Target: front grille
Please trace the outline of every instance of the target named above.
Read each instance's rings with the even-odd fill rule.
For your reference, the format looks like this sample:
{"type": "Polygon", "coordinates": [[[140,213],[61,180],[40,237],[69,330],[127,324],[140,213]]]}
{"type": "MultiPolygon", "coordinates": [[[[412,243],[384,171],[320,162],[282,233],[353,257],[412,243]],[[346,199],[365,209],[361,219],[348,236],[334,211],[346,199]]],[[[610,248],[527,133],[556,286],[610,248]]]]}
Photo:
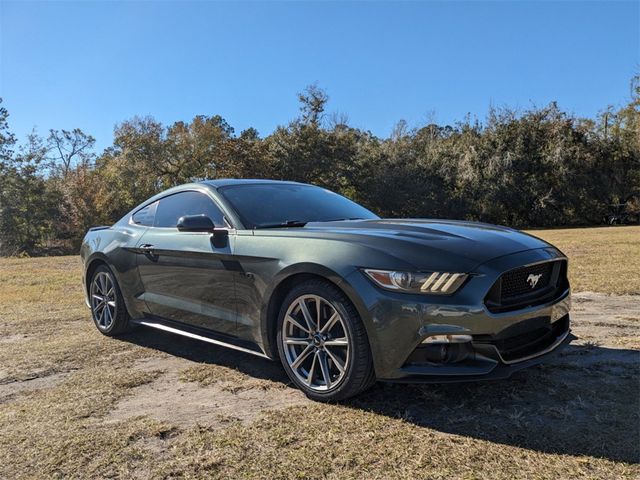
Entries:
{"type": "Polygon", "coordinates": [[[496,282],[491,289],[485,299],[485,304],[490,312],[495,313],[514,310],[543,303],[549,301],[563,293],[568,287],[566,260],[555,260],[516,268],[504,273],[496,282]]]}
{"type": "Polygon", "coordinates": [[[515,297],[539,291],[548,287],[551,278],[553,263],[547,262],[513,270],[502,275],[501,298],[503,301],[515,297]]]}

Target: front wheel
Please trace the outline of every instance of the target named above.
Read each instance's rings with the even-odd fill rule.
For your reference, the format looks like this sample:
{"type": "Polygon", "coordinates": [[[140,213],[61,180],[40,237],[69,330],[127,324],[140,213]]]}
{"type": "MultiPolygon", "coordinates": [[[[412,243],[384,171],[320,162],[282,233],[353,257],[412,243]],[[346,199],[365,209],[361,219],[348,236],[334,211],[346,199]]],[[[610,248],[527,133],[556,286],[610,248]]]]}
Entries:
{"type": "Polygon", "coordinates": [[[284,300],[279,316],[277,340],[280,359],[290,379],[311,399],[323,401],[336,401],[346,399],[363,391],[375,382],[375,377],[368,340],[364,326],[357,312],[347,297],[336,286],[321,280],[311,280],[295,286],[284,300]]]}

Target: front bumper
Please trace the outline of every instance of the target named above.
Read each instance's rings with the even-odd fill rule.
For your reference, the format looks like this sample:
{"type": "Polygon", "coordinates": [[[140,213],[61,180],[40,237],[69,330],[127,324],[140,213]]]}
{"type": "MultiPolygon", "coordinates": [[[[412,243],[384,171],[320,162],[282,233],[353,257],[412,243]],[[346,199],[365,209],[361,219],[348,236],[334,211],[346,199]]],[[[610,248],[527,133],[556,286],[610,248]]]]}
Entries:
{"type": "Polygon", "coordinates": [[[445,371],[441,370],[430,375],[426,374],[425,370],[412,375],[410,371],[406,371],[407,375],[398,378],[388,379],[381,378],[380,381],[387,381],[399,383],[449,383],[464,382],[486,380],[495,380],[506,379],[516,372],[523,369],[540,364],[555,356],[576,337],[568,331],[567,334],[552,350],[544,352],[537,356],[519,362],[508,364],[497,362],[491,364],[489,369],[480,373],[473,373],[468,366],[463,366],[452,369],[450,375],[445,371]]]}
{"type": "MultiPolygon", "coordinates": [[[[403,376],[385,380],[400,382],[413,383],[445,383],[507,378],[515,372],[544,362],[558,353],[576,337],[567,329],[561,331],[559,335],[555,336],[548,344],[537,351],[518,359],[509,361],[504,359],[497,348],[490,344],[472,342],[470,346],[473,352],[471,356],[465,360],[457,363],[437,365],[426,363],[411,363],[400,368],[403,376]]],[[[569,320],[568,315],[565,319],[568,325],[569,320]]]]}
{"type": "Polygon", "coordinates": [[[491,313],[484,304],[485,296],[498,277],[504,272],[520,266],[542,261],[564,258],[557,249],[537,249],[497,258],[477,267],[470,281],[452,296],[435,296],[411,295],[386,291],[376,287],[358,271],[348,276],[346,280],[361,303],[357,305],[367,329],[378,380],[402,382],[443,382],[506,378],[516,371],[541,362],[558,352],[574,338],[570,332],[570,292],[568,288],[547,303],[509,312],[491,313]],[[464,346],[468,350],[461,360],[442,362],[419,360],[423,340],[431,335],[468,335],[473,340],[464,346]],[[508,349],[519,337],[530,343],[524,349],[508,349]],[[538,342],[529,340],[528,336],[537,331],[545,331],[545,337],[538,342]]]}

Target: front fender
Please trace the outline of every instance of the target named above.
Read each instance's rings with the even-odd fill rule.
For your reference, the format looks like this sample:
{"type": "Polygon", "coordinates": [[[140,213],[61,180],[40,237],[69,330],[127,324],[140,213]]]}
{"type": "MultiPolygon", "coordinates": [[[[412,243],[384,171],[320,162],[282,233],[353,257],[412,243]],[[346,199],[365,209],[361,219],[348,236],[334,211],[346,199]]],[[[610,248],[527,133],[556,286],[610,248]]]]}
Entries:
{"type": "Polygon", "coordinates": [[[296,279],[302,281],[306,278],[321,278],[335,285],[339,288],[343,280],[343,275],[321,264],[306,262],[291,265],[278,272],[265,289],[260,308],[260,336],[264,351],[273,358],[277,358],[277,347],[275,342],[277,330],[276,328],[277,318],[282,301],[291,287],[295,285],[296,279]]]}

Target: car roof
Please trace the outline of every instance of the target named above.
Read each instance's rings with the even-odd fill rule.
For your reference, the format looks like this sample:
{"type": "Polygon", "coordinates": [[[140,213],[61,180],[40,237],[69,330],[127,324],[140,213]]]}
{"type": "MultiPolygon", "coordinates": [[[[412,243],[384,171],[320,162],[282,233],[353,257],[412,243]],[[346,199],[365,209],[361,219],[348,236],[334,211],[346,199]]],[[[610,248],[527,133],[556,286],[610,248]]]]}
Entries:
{"type": "Polygon", "coordinates": [[[199,182],[210,186],[216,188],[237,185],[262,184],[290,184],[305,185],[299,182],[265,179],[216,179],[214,180],[204,180],[199,182]]]}

